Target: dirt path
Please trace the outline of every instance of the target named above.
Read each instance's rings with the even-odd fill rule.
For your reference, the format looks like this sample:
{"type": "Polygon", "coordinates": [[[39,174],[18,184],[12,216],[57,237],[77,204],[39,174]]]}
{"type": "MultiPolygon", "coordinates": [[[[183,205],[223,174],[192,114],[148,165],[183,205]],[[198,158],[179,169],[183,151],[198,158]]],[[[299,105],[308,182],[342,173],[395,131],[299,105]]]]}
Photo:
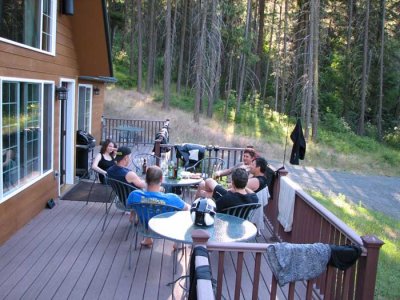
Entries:
{"type": "MultiPolygon", "coordinates": [[[[286,165],[285,168],[288,169],[290,178],[297,182],[306,190],[318,190],[327,196],[331,193],[344,195],[350,200],[356,204],[360,203],[366,207],[379,211],[400,221],[400,177],[376,176],[369,176],[337,171],[333,171],[309,167],[286,165]]],[[[279,167],[280,163],[271,160],[271,164],[275,167],[279,167]]]]}

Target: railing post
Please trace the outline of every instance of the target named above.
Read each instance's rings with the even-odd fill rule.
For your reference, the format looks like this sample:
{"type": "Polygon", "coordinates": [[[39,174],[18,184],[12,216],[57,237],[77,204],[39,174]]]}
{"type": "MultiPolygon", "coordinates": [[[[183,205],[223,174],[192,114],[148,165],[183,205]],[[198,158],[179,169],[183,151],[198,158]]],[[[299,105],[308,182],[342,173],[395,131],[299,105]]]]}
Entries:
{"type": "Polygon", "coordinates": [[[376,281],[377,270],[380,247],[385,243],[379,239],[375,236],[371,235],[372,236],[361,236],[364,246],[367,250],[367,256],[360,256],[358,264],[357,281],[356,294],[355,299],[373,299],[376,281]]]}
{"type": "Polygon", "coordinates": [[[160,157],[161,157],[161,146],[160,148],[161,143],[161,139],[157,139],[159,140],[155,140],[154,153],[155,156],[160,157]]]}
{"type": "MultiPolygon", "coordinates": [[[[202,300],[211,300],[215,299],[215,298],[212,286],[212,282],[211,278],[209,279],[196,279],[196,275],[191,273],[191,278],[193,274],[194,276],[196,282],[190,282],[191,285],[194,284],[196,285],[196,293],[197,299],[202,300]]],[[[206,245],[210,237],[209,233],[204,230],[198,229],[192,232],[193,247],[193,251],[191,255],[195,255],[196,251],[200,247],[208,248],[206,245]]],[[[194,258],[194,263],[195,273],[197,272],[198,268],[202,268],[208,265],[208,269],[211,270],[210,263],[208,257],[200,256],[191,257],[191,261],[192,263],[194,258]]],[[[190,286],[189,296],[193,292],[195,292],[191,289],[195,287],[190,286]]]]}
{"type": "Polygon", "coordinates": [[[270,221],[273,227],[273,233],[274,237],[278,237],[279,233],[279,225],[277,217],[278,217],[278,205],[280,189],[280,178],[283,176],[287,176],[288,172],[285,168],[284,168],[277,171],[277,176],[275,179],[273,187],[273,196],[272,201],[269,202],[268,205],[269,214],[268,214],[271,219],[270,221]]]}

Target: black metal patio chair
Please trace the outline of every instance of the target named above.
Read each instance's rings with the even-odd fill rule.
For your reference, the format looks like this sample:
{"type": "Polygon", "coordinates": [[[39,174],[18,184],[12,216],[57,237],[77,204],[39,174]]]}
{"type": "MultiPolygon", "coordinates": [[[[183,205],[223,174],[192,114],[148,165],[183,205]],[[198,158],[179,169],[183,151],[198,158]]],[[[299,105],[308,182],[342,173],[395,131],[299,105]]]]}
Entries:
{"type": "Polygon", "coordinates": [[[194,165],[185,169],[188,171],[193,172],[198,172],[202,174],[203,179],[209,178],[212,177],[215,172],[220,170],[223,169],[225,162],[223,159],[215,157],[208,157],[199,161],[194,165]]]}
{"type": "MultiPolygon", "coordinates": [[[[108,176],[107,178],[107,182],[111,187],[114,193],[115,197],[114,198],[111,192],[108,202],[109,206],[106,205],[106,211],[103,225],[102,230],[103,232],[105,226],[108,214],[112,204],[115,203],[117,209],[121,210],[125,212],[130,212],[133,210],[127,206],[127,198],[131,192],[137,189],[133,186],[112,178],[108,176]]],[[[127,241],[129,234],[134,222],[134,220],[131,216],[130,221],[130,225],[126,237],[127,241]]]]}
{"type": "MultiPolygon", "coordinates": [[[[159,204],[149,202],[151,203],[138,203],[128,204],[127,206],[129,209],[134,210],[138,218],[138,222],[135,227],[135,251],[137,248],[137,239],[139,233],[146,237],[157,239],[163,238],[151,230],[148,225],[148,221],[153,217],[162,213],[169,212],[179,211],[182,210],[174,206],[159,204]]],[[[129,251],[129,269],[131,266],[131,252],[132,242],[129,251]]],[[[175,264],[174,269],[175,271],[175,264]]]]}
{"type": "Polygon", "coordinates": [[[256,210],[257,209],[261,207],[261,203],[252,203],[248,204],[245,204],[234,206],[221,210],[221,213],[232,215],[246,220],[251,220],[256,210]]]}
{"type": "Polygon", "coordinates": [[[146,163],[147,167],[156,165],[160,163],[161,162],[161,158],[152,154],[146,153],[141,153],[133,156],[132,157],[132,161],[133,165],[135,168],[135,172],[140,175],[140,173],[141,175],[143,170],[142,169],[144,161],[146,160],[146,163]]]}

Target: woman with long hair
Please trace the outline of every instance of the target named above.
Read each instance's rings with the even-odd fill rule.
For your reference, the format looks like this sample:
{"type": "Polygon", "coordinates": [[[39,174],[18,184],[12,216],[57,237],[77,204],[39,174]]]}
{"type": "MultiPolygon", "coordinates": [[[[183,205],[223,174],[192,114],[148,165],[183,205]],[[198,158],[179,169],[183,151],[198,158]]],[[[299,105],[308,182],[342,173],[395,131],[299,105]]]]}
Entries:
{"type": "Polygon", "coordinates": [[[114,165],[115,163],[115,158],[116,154],[117,146],[112,140],[108,139],[103,143],[99,153],[96,156],[92,164],[92,169],[99,173],[99,178],[101,183],[105,182],[104,177],[107,173],[107,169],[114,165]]]}

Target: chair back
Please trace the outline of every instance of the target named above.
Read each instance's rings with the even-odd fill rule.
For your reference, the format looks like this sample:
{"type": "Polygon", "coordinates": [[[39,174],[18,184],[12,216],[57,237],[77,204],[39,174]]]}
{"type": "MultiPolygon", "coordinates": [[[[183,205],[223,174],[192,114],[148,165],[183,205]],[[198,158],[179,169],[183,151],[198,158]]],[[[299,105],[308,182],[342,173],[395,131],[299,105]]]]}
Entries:
{"type": "Polygon", "coordinates": [[[107,178],[107,184],[109,184],[112,188],[117,197],[116,202],[117,207],[121,209],[125,209],[127,208],[126,204],[127,200],[128,197],[131,192],[137,189],[138,188],[136,188],[130,184],[125,183],[121,181],[108,177],[107,178]]]}
{"type": "Polygon", "coordinates": [[[146,153],[139,153],[141,154],[137,154],[132,157],[132,162],[135,168],[135,172],[138,174],[142,174],[142,169],[145,158],[147,167],[157,165],[161,162],[161,158],[152,154],[146,153]]]}
{"type": "Polygon", "coordinates": [[[252,218],[256,209],[262,206],[258,203],[251,203],[249,204],[245,204],[234,206],[227,208],[224,209],[220,212],[222,213],[235,216],[243,219],[248,220],[252,218]]]}
{"type": "Polygon", "coordinates": [[[133,209],[136,213],[139,219],[139,223],[137,227],[137,231],[148,237],[158,238],[159,236],[150,230],[148,226],[148,221],[153,217],[160,214],[168,212],[180,211],[181,209],[174,206],[152,203],[135,203],[131,204],[127,204],[129,209],[133,209]]]}
{"type": "Polygon", "coordinates": [[[190,167],[185,170],[195,172],[201,172],[202,176],[204,179],[209,178],[211,178],[215,172],[223,169],[225,162],[223,159],[215,157],[208,157],[201,160],[191,167],[190,167]]]}

